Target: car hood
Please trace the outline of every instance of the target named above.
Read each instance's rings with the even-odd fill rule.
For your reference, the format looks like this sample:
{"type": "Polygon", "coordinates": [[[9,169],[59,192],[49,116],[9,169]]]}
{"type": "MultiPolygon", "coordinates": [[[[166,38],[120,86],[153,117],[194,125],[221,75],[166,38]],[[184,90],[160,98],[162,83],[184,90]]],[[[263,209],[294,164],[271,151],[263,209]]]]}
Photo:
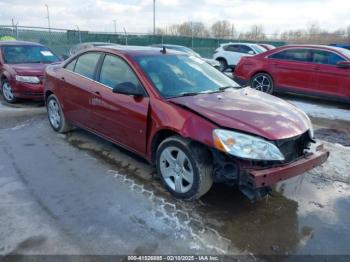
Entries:
{"type": "Polygon", "coordinates": [[[17,73],[21,75],[31,75],[40,76],[44,75],[45,68],[51,64],[37,63],[28,63],[24,64],[12,64],[10,65],[16,72],[17,73]]]}
{"type": "Polygon", "coordinates": [[[214,66],[220,66],[220,63],[216,60],[208,58],[202,58],[204,61],[214,66]]]}
{"type": "Polygon", "coordinates": [[[240,89],[228,89],[223,93],[201,94],[193,96],[171,98],[169,101],[187,108],[203,116],[223,128],[238,130],[248,133],[254,134],[265,138],[269,140],[278,140],[293,137],[301,134],[307,131],[310,127],[310,121],[306,114],[291,104],[283,100],[248,87],[240,89]]]}

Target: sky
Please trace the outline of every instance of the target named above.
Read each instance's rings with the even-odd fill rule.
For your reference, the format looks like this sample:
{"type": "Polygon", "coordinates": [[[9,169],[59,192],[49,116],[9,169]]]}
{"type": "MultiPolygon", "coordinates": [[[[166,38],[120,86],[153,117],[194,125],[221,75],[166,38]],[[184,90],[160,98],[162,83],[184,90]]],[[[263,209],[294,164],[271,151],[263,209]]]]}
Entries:
{"type": "MultiPolygon", "coordinates": [[[[260,24],[264,26],[265,33],[270,34],[287,30],[304,29],[313,23],[317,23],[321,27],[328,30],[334,30],[350,26],[350,0],[193,0],[156,0],[156,26],[164,28],[173,24],[180,23],[191,20],[201,22],[208,26],[218,20],[228,20],[235,25],[236,31],[241,32],[248,31],[253,24],[260,24]]],[[[82,30],[109,32],[114,31],[114,20],[116,20],[118,33],[124,28],[129,32],[147,33],[152,32],[153,24],[153,0],[19,0],[0,0],[0,25],[10,25],[12,17],[17,25],[28,26],[48,26],[45,3],[49,6],[51,22],[51,27],[58,28],[74,29],[78,26],[82,30]]]]}

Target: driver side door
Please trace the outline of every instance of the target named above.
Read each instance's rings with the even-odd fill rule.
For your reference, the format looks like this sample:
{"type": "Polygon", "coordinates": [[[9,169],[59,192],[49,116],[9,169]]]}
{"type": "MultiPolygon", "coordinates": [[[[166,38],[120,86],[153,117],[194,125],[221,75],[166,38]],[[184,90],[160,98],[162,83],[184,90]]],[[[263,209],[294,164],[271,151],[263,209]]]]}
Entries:
{"type": "Polygon", "coordinates": [[[139,88],[144,89],[135,73],[124,59],[115,55],[110,54],[106,54],[102,60],[99,68],[97,80],[94,92],[93,107],[92,111],[96,130],[101,135],[126,148],[139,154],[144,155],[146,151],[146,141],[149,98],[146,94],[143,96],[136,96],[124,94],[113,93],[113,88],[119,84],[128,82],[133,84],[139,88]]]}

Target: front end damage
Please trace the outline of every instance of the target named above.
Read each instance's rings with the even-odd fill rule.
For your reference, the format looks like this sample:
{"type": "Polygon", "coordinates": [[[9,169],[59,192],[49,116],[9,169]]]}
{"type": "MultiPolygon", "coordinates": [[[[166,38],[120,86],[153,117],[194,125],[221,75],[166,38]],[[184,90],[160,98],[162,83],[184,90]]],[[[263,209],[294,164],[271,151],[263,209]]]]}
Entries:
{"type": "Polygon", "coordinates": [[[322,144],[317,143],[311,139],[308,132],[292,138],[280,140],[274,142],[283,154],[286,160],[282,161],[260,161],[244,159],[240,159],[229,155],[212,148],[214,164],[214,181],[220,183],[225,183],[231,186],[238,186],[241,192],[254,202],[264,197],[272,191],[271,186],[279,182],[295,176],[300,175],[320,165],[326,161],[329,155],[329,151],[325,150],[322,144]]]}

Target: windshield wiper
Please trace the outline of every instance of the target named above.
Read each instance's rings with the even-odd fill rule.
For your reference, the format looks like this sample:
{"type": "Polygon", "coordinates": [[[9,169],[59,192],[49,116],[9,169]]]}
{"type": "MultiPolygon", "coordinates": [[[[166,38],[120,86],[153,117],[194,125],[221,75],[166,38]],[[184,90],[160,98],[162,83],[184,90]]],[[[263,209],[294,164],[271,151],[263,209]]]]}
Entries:
{"type": "Polygon", "coordinates": [[[210,90],[206,90],[208,91],[196,92],[187,92],[181,93],[178,95],[170,97],[169,98],[183,97],[188,96],[193,96],[201,94],[208,94],[213,92],[210,90]]]}
{"type": "Polygon", "coordinates": [[[235,87],[230,85],[228,86],[220,87],[219,90],[222,91],[223,91],[229,88],[233,88],[235,87]]]}

